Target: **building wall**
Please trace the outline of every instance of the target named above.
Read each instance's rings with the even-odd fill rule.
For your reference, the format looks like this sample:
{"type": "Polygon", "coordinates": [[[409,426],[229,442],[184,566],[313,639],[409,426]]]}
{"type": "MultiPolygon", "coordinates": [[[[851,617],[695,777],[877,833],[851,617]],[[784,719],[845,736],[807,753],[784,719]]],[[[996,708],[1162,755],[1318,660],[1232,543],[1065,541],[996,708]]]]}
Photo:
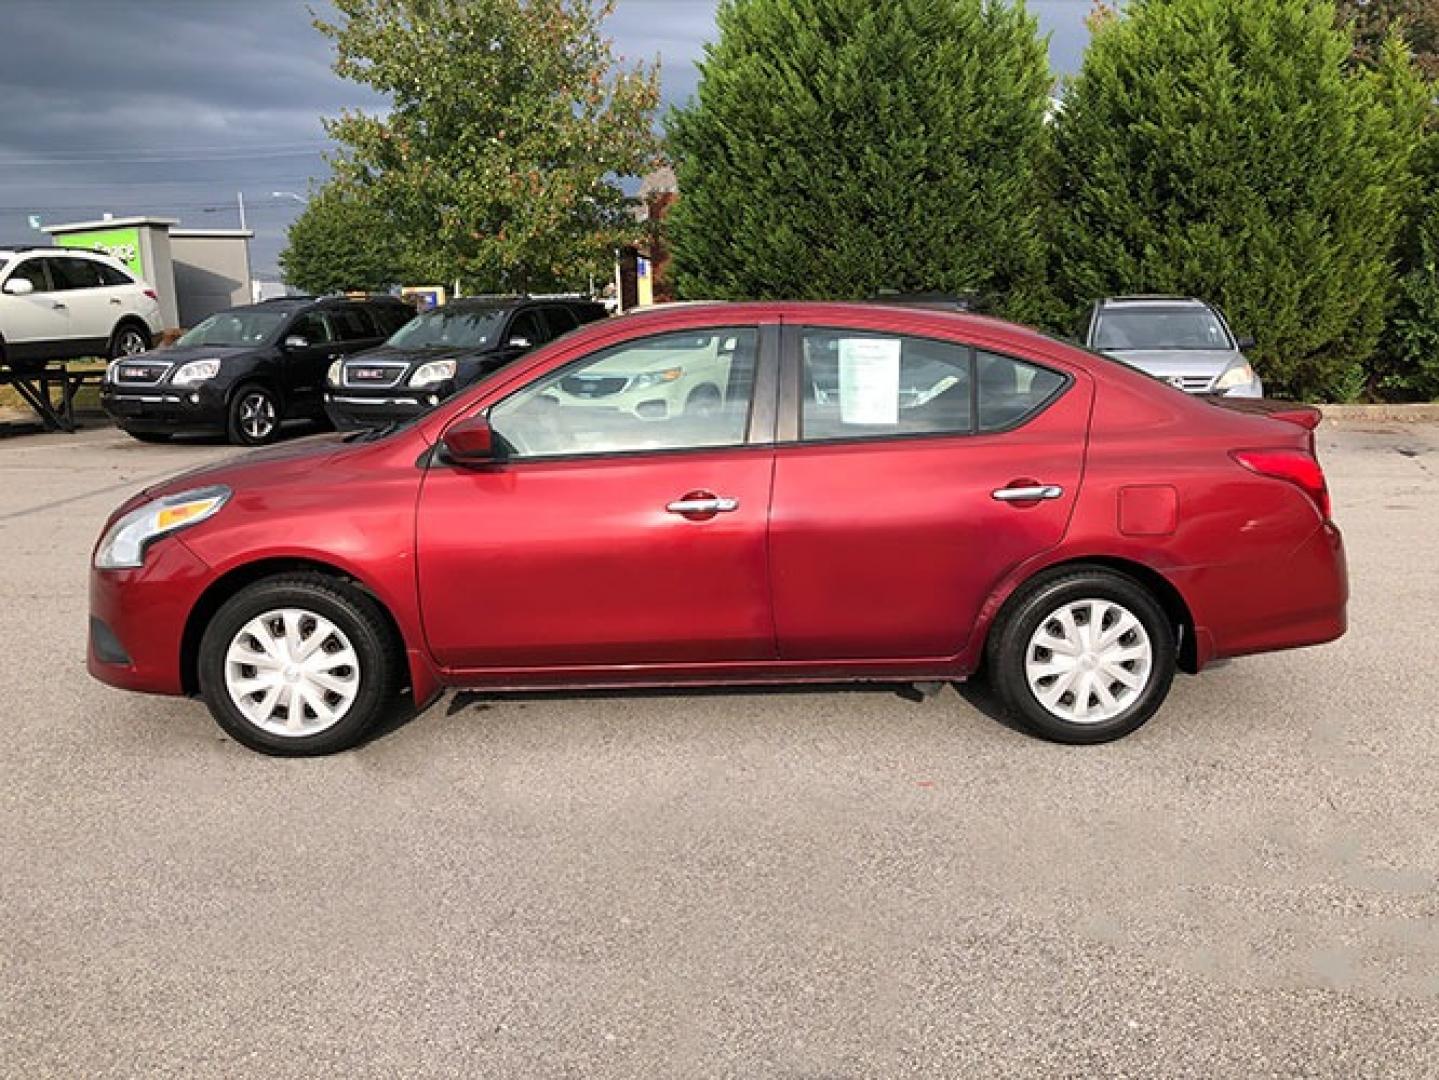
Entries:
{"type": "Polygon", "coordinates": [[[188,329],[217,311],[251,302],[250,268],[247,241],[240,237],[188,236],[176,229],[169,238],[179,312],[179,325],[188,329]]]}

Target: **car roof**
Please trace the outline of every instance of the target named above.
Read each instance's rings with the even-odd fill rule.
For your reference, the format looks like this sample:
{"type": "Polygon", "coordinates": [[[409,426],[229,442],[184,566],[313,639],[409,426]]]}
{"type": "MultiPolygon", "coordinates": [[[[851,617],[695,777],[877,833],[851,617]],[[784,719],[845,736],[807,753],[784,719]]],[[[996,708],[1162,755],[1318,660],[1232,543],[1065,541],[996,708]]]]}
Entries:
{"type": "Polygon", "coordinates": [[[1099,306],[1105,307],[1187,306],[1210,307],[1205,301],[1189,296],[1151,294],[1153,295],[1131,295],[1110,297],[1099,300],[1099,306]]]}
{"type": "Polygon", "coordinates": [[[95,258],[113,262],[113,257],[98,249],[79,247],[68,247],[56,245],[13,244],[15,245],[0,244],[0,258],[39,253],[62,256],[76,255],[95,258]]]}

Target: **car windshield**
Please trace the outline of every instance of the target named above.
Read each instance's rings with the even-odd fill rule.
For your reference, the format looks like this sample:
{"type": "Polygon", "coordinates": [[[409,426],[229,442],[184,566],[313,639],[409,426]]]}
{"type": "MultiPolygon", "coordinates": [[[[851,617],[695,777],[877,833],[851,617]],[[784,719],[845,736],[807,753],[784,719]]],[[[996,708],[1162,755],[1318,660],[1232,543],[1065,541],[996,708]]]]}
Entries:
{"type": "Polygon", "coordinates": [[[276,332],[285,317],[283,313],[270,311],[233,311],[219,313],[204,320],[178,339],[177,344],[181,346],[242,346],[262,344],[276,332]]]}
{"type": "Polygon", "coordinates": [[[1147,306],[1142,308],[1102,311],[1098,319],[1093,347],[1102,350],[1228,350],[1234,347],[1227,332],[1215,314],[1206,308],[1194,306],[1147,306]]]}
{"type": "Polygon", "coordinates": [[[504,324],[505,310],[495,308],[453,308],[435,310],[416,317],[389,338],[387,343],[393,347],[420,348],[443,346],[481,349],[493,345],[504,324]]]}

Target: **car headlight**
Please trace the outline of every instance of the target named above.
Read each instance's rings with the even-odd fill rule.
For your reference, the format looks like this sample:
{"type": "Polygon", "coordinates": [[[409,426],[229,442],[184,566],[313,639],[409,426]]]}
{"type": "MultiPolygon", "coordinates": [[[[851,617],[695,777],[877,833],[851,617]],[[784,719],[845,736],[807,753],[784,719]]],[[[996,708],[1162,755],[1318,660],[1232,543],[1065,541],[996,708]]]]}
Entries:
{"type": "Polygon", "coordinates": [[[456,369],[456,360],[439,360],[425,363],[420,366],[410,378],[408,385],[413,388],[423,387],[441,383],[454,377],[456,369]]]}
{"type": "Polygon", "coordinates": [[[1245,362],[1230,367],[1224,371],[1214,385],[1214,390],[1223,391],[1246,385],[1254,381],[1255,375],[1251,365],[1245,362]]]}
{"type": "Polygon", "coordinates": [[[220,359],[207,359],[185,363],[175,372],[171,381],[173,386],[191,386],[214,378],[220,372],[221,364],[220,359]]]}
{"type": "Polygon", "coordinates": [[[335,360],[329,367],[327,371],[327,382],[332,386],[339,387],[341,384],[343,364],[344,360],[335,360]]]}
{"type": "Polygon", "coordinates": [[[228,487],[216,485],[163,497],[140,506],[115,521],[106,532],[95,553],[94,564],[98,569],[138,568],[143,565],[146,549],[155,539],[206,520],[219,511],[232,495],[228,487]]]}
{"type": "Polygon", "coordinates": [[[673,367],[666,369],[643,373],[634,377],[630,384],[630,389],[641,389],[676,381],[683,375],[683,367],[673,367]]]}

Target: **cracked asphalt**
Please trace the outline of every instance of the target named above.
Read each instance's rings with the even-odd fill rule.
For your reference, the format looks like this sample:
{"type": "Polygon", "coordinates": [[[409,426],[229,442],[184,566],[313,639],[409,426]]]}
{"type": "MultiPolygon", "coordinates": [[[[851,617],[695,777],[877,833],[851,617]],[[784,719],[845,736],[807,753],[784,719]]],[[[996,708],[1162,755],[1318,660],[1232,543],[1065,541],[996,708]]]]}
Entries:
{"type": "Polygon", "coordinates": [[[1334,646],[1239,661],[1178,682],[1164,711],[1131,739],[1093,749],[1050,746],[997,723],[953,688],[918,702],[893,689],[450,698],[358,751],[319,761],[263,759],[225,739],[198,703],[123,694],[90,681],[83,669],[87,556],[105,516],[130,490],[234,451],[208,443],[143,446],[110,429],[0,439],[0,1076],[15,1077],[253,1076],[702,1077],[1214,1076],[1415,1077],[1439,1075],[1439,631],[1439,427],[1323,426],[1319,441],[1352,561],[1351,632],[1334,646]]]}

